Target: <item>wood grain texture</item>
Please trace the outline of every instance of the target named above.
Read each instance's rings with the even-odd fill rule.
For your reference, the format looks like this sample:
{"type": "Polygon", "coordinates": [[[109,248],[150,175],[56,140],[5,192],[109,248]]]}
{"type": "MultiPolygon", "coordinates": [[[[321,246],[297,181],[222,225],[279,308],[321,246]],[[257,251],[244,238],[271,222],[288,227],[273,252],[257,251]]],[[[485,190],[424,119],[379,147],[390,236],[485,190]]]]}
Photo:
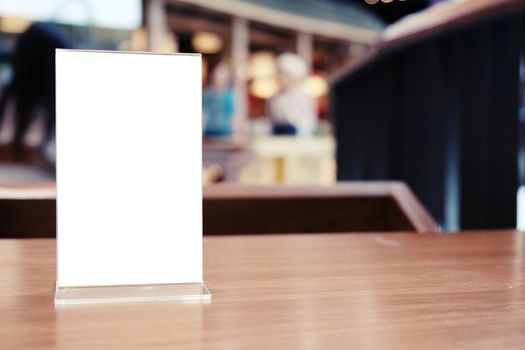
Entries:
{"type": "Polygon", "coordinates": [[[111,305],[58,309],[53,308],[55,270],[55,240],[0,240],[0,337],[3,349],[91,349],[95,348],[112,349],[176,348],[185,349],[454,349],[525,349],[525,232],[502,231],[453,234],[455,235],[402,233],[380,234],[332,234],[204,237],[205,279],[214,296],[208,304],[177,302],[111,305]]]}

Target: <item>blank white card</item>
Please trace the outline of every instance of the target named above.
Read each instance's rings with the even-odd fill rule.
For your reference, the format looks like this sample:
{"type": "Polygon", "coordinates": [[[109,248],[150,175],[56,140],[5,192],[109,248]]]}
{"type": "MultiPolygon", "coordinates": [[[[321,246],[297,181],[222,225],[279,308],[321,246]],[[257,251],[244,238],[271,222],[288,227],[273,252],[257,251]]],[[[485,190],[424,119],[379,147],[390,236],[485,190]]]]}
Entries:
{"type": "Polygon", "coordinates": [[[201,168],[201,55],[175,55],[67,50],[56,50],[57,216],[57,287],[181,283],[202,282],[202,203],[201,168]]]}

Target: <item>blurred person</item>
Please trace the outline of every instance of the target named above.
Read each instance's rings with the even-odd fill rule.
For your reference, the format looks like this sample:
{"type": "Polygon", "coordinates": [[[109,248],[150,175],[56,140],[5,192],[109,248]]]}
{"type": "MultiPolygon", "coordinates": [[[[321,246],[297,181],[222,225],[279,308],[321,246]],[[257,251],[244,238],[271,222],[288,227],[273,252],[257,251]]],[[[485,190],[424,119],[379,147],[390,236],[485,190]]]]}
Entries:
{"type": "Polygon", "coordinates": [[[234,113],[234,95],[232,83],[232,73],[229,63],[221,62],[214,70],[211,77],[211,82],[204,92],[203,99],[204,135],[207,137],[228,137],[232,135],[232,124],[234,113]]]}
{"type": "Polygon", "coordinates": [[[6,88],[0,100],[0,126],[6,111],[7,104],[12,101],[14,105],[15,125],[14,135],[12,140],[14,151],[19,153],[24,145],[24,139],[36,115],[37,108],[41,108],[45,116],[42,149],[54,138],[55,118],[55,48],[71,48],[72,46],[66,35],[56,25],[41,23],[34,23],[19,38],[12,57],[12,61],[14,74],[11,82],[6,88]]]}
{"type": "Polygon", "coordinates": [[[272,122],[272,133],[275,135],[294,135],[307,136],[312,135],[316,127],[317,120],[315,100],[308,95],[306,91],[303,83],[309,72],[307,65],[301,57],[295,54],[289,53],[281,54],[277,59],[277,65],[281,86],[281,90],[269,100],[269,115],[272,122]]]}

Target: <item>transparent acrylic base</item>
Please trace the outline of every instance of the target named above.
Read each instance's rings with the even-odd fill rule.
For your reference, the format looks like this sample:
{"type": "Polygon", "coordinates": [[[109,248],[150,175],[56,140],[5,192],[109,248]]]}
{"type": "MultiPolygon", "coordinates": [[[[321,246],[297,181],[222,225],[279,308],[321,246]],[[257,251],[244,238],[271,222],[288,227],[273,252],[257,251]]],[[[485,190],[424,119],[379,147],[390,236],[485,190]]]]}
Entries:
{"type": "Polygon", "coordinates": [[[200,300],[205,301],[211,299],[211,294],[203,283],[182,283],[180,284],[131,285],[119,286],[101,286],[79,287],[57,287],[55,297],[55,306],[110,303],[152,302],[181,300],[185,301],[190,300],[200,300]]]}

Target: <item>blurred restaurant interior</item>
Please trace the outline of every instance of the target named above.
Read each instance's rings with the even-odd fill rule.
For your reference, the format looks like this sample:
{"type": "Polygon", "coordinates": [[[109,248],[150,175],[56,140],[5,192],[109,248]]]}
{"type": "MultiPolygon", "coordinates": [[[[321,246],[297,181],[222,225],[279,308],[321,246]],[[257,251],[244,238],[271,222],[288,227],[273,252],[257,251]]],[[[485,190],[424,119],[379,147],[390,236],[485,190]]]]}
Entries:
{"type": "Polygon", "coordinates": [[[165,52],[195,52],[203,54],[203,185],[227,182],[256,185],[332,185],[340,181],[398,180],[407,183],[444,230],[514,227],[519,223],[516,194],[525,177],[521,55],[523,36],[520,1],[358,0],[289,1],[265,0],[207,0],[31,1],[0,1],[0,183],[36,183],[54,181],[54,82],[53,49],[57,47],[84,49],[165,52]]]}
{"type": "MultiPolygon", "coordinates": [[[[525,0],[0,0],[0,301],[0,337],[14,348],[147,348],[177,345],[181,348],[372,349],[525,349],[525,0]],[[58,310],[53,307],[56,223],[55,52],[56,48],[111,51],[202,54],[202,121],[202,161],[204,274],[214,298],[210,304],[170,304],[58,310]]],[[[131,199],[150,188],[144,183],[125,194],[131,199]]],[[[157,203],[140,203],[153,212],[171,212],[157,203]]],[[[168,150],[160,150],[162,162],[177,163],[168,150]]],[[[135,87],[138,81],[129,73],[129,86],[135,87]]],[[[145,151],[135,160],[140,168],[145,151]]]]}
{"type": "Polygon", "coordinates": [[[0,2],[0,85],[2,94],[0,140],[0,181],[9,183],[53,181],[54,169],[53,106],[51,88],[53,46],[83,49],[168,52],[197,52],[203,54],[203,181],[206,186],[223,181],[250,184],[327,185],[346,180],[401,180],[408,184],[444,229],[512,227],[517,218],[515,194],[524,175],[519,154],[522,124],[518,111],[523,98],[518,89],[522,36],[520,6],[511,1],[381,1],[370,0],[278,1],[135,0],[103,1],[47,1],[0,2]],[[19,72],[33,70],[31,80],[19,72]]]}
{"type": "Polygon", "coordinates": [[[523,41],[521,1],[357,0],[290,1],[266,0],[208,0],[30,1],[0,1],[0,182],[5,184],[42,183],[54,181],[54,48],[166,52],[202,52],[203,106],[203,186],[211,186],[223,182],[256,185],[330,186],[342,181],[401,181],[406,183],[444,231],[523,226],[517,214],[525,210],[515,196],[525,178],[522,51],[523,41]]]}

